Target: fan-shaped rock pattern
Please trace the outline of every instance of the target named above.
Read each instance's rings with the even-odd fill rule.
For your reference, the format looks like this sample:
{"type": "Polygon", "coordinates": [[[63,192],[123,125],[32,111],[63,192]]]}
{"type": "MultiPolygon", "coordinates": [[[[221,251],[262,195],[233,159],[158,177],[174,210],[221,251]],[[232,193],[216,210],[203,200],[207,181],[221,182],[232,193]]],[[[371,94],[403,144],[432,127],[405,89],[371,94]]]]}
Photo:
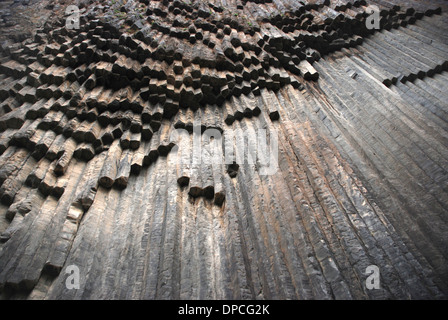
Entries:
{"type": "Polygon", "coordinates": [[[67,29],[65,16],[49,21],[26,40],[16,38],[2,45],[0,61],[0,241],[0,291],[3,298],[124,298],[128,299],[217,298],[323,298],[446,298],[448,293],[447,244],[448,231],[446,90],[448,63],[447,19],[444,1],[433,1],[430,5],[415,1],[297,1],[293,0],[117,1],[73,2],[80,7],[79,29],[67,29]],[[238,149],[229,163],[226,152],[215,154],[225,143],[252,142],[265,132],[269,137],[267,146],[278,151],[273,175],[264,173],[263,155],[250,162],[244,150],[238,149]],[[381,290],[366,289],[366,266],[377,265],[381,271],[381,290]],[[81,289],[66,288],[64,267],[77,265],[81,273],[81,289]],[[368,5],[378,6],[380,29],[367,29],[368,5]]]}

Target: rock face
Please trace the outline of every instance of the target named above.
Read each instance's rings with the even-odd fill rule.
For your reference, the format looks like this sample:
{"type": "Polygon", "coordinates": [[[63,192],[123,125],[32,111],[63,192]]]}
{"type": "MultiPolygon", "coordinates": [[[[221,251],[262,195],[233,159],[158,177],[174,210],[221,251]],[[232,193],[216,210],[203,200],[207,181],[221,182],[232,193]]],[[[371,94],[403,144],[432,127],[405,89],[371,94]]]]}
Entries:
{"type": "MultiPolygon", "coordinates": [[[[55,15],[28,22],[35,30],[30,38],[4,36],[0,62],[0,295],[4,299],[444,299],[448,298],[448,44],[447,2],[394,1],[199,0],[64,2],[44,6],[55,15]],[[79,6],[79,28],[67,27],[64,11],[67,5],[79,6]],[[369,287],[371,265],[379,271],[379,289],[369,287]],[[369,29],[371,5],[377,6],[378,29],[369,29]]],[[[8,31],[15,1],[10,2],[1,28],[8,31]]],[[[34,1],[19,2],[35,11],[34,1]]]]}

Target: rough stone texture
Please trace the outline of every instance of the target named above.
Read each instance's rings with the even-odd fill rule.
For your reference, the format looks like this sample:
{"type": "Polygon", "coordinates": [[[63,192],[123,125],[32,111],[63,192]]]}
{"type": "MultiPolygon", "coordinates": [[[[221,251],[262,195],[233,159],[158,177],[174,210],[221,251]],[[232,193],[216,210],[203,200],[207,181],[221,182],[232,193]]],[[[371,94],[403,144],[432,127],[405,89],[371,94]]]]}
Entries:
{"type": "MultiPolygon", "coordinates": [[[[446,299],[448,295],[448,135],[447,127],[448,74],[448,7],[445,1],[308,1],[283,0],[145,1],[56,2],[53,8],[43,1],[2,1],[0,74],[0,298],[11,299],[446,299]],[[265,175],[262,161],[212,162],[217,143],[204,132],[222,133],[226,144],[255,138],[263,130],[278,137],[278,166],[275,174],[265,175]],[[80,5],[80,30],[66,30],[63,13],[67,4],[80,5]],[[365,23],[369,4],[378,5],[381,17],[380,30],[368,30],[365,23]],[[380,290],[366,289],[367,266],[378,265],[381,276],[380,290]],[[80,270],[80,289],[66,288],[67,267],[75,264],[80,270]],[[12,24],[20,13],[33,18],[44,7],[38,21],[30,17],[24,25],[12,24]],[[196,140],[200,140],[202,163],[196,163],[196,140]],[[185,129],[180,138],[171,135],[177,129],[185,129]],[[23,36],[9,36],[20,29],[23,36]]],[[[240,149],[235,150],[236,159],[245,159],[240,149]]]]}

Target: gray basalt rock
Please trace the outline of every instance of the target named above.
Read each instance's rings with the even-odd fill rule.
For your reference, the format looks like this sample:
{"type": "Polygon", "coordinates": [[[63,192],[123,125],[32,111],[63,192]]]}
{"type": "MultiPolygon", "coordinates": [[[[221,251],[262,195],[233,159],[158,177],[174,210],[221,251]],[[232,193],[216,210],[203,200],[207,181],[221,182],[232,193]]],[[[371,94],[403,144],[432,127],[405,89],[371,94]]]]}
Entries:
{"type": "Polygon", "coordinates": [[[448,295],[448,175],[447,88],[448,73],[447,4],[442,1],[333,1],[257,0],[223,1],[75,1],[80,8],[80,29],[66,29],[64,13],[69,2],[28,1],[0,1],[0,216],[0,298],[67,299],[447,299],[448,295]],[[66,287],[67,268],[76,266],[82,280],[77,290],[66,287]],[[367,28],[368,5],[376,5],[380,11],[379,29],[367,28]],[[368,271],[373,265],[380,271],[381,289],[368,289],[368,271]]]}

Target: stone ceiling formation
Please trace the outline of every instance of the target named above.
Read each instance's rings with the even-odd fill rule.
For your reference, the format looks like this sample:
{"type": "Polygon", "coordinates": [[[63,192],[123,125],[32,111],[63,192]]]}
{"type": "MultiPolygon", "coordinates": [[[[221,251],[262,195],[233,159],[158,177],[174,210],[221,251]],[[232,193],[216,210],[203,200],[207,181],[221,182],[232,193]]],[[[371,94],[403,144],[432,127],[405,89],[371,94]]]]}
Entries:
{"type": "Polygon", "coordinates": [[[169,0],[54,1],[16,0],[0,2],[0,298],[9,299],[448,299],[448,1],[348,0],[169,0]],[[277,154],[274,173],[264,174],[261,159],[250,162],[237,147],[235,153],[243,161],[213,161],[217,145],[251,140],[265,132],[270,138],[267,144],[277,154]],[[368,266],[378,267],[380,288],[367,288],[368,266]],[[76,289],[67,285],[69,266],[79,269],[79,285],[76,289]],[[70,4],[79,7],[79,28],[66,10],[70,4]],[[378,28],[369,28],[372,4],[378,8],[378,28]],[[200,162],[195,161],[195,141],[200,141],[200,162]],[[224,139],[206,137],[207,130],[222,134],[224,139]],[[181,128],[184,136],[175,138],[181,128]]]}

